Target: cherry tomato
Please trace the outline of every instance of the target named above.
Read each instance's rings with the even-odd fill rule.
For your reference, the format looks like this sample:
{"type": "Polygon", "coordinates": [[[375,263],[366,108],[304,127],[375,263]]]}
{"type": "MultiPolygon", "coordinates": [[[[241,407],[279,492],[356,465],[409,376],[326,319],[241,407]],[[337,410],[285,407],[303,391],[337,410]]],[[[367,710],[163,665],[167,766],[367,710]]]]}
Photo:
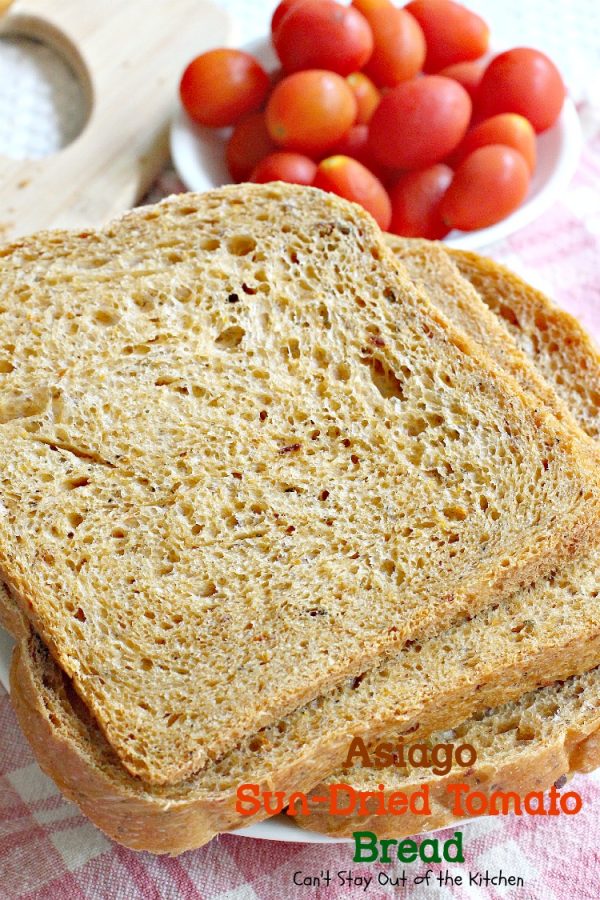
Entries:
{"type": "Polygon", "coordinates": [[[381,228],[387,231],[391,218],[391,205],[389,197],[381,182],[364,166],[356,160],[342,155],[337,155],[324,160],[319,164],[313,186],[331,192],[350,201],[358,203],[371,214],[381,228]]]}
{"type": "Polygon", "coordinates": [[[381,99],[381,95],[374,83],[363,72],[355,72],[350,75],[346,79],[354,94],[358,107],[357,124],[368,124],[373,114],[381,99]]]}
{"type": "Polygon", "coordinates": [[[481,122],[467,134],[457,150],[456,162],[457,164],[478,148],[490,144],[499,144],[511,147],[519,152],[525,159],[531,173],[535,170],[536,162],[536,137],[533,127],[529,121],[522,116],[512,113],[505,113],[492,117],[481,122]]]}
{"type": "Polygon", "coordinates": [[[242,119],[235,128],[227,145],[226,156],[229,171],[235,182],[246,181],[255,167],[264,157],[275,151],[276,147],[267,130],[264,113],[259,112],[242,119]]]}
{"type": "Polygon", "coordinates": [[[439,75],[450,78],[458,82],[467,91],[473,103],[475,102],[476,94],[484,72],[485,66],[481,61],[471,61],[467,62],[456,63],[445,68],[438,73],[439,75]]]}
{"type": "Polygon", "coordinates": [[[436,240],[443,238],[450,229],[441,218],[441,202],[453,178],[453,172],[448,166],[440,163],[429,168],[405,173],[390,190],[390,197],[392,205],[392,218],[389,230],[395,234],[407,237],[418,237],[436,240]]]}
{"type": "Polygon", "coordinates": [[[305,0],[282,0],[276,8],[273,14],[271,22],[271,32],[273,35],[278,28],[286,14],[290,11],[292,7],[297,5],[300,3],[305,2],[305,0]]]}
{"type": "Polygon", "coordinates": [[[357,103],[347,82],[336,73],[320,70],[309,70],[290,75],[281,81],[275,88],[268,102],[266,113],[267,126],[272,139],[283,148],[316,155],[326,151],[342,138],[354,123],[357,113],[357,103]]]}
{"type": "MultiPolygon", "coordinates": [[[[363,124],[356,124],[335,144],[329,155],[336,156],[347,156],[357,160],[369,169],[373,171],[374,167],[374,162],[369,144],[369,130],[367,125],[363,124]]],[[[378,173],[374,171],[374,174],[378,175],[378,173]]]]}
{"type": "Polygon", "coordinates": [[[529,120],[537,133],[543,132],[554,124],[562,108],[565,96],[565,87],[560,74],[553,62],[545,55],[537,50],[526,48],[516,48],[505,52],[494,58],[486,69],[479,87],[476,110],[483,119],[504,112],[516,112],[529,120]]]}
{"type": "Polygon", "coordinates": [[[273,44],[285,71],[290,73],[313,68],[326,69],[345,75],[362,68],[371,56],[373,49],[373,35],[367,20],[354,7],[346,7],[332,0],[304,0],[304,2],[294,5],[283,18],[273,36],[273,44]]]}
{"type": "Polygon", "coordinates": [[[529,184],[529,170],[525,159],[513,148],[500,145],[487,145],[476,150],[467,157],[456,170],[453,180],[441,201],[441,212],[443,220],[449,227],[469,231],[490,226],[504,218],[516,209],[525,198],[529,184]]]}
{"type": "Polygon", "coordinates": [[[288,152],[276,152],[271,154],[258,163],[251,175],[250,182],[265,183],[272,181],[280,181],[304,185],[312,185],[317,171],[317,167],[314,161],[301,154],[288,152]]]}
{"type": "Polygon", "coordinates": [[[403,9],[399,9],[387,0],[353,0],[352,5],[361,12],[370,24],[374,40],[374,49],[371,57],[365,68],[365,72],[377,85],[390,87],[415,76],[421,69],[425,58],[426,48],[422,30],[414,18],[403,9]]]}
{"type": "Polygon", "coordinates": [[[234,124],[243,116],[259,109],[266,97],[270,85],[269,76],[251,55],[243,51],[226,49],[215,49],[197,57],[186,67],[180,83],[180,95],[183,106],[190,117],[199,124],[212,127],[222,127],[234,124]]]}
{"type": "Polygon", "coordinates": [[[465,134],[471,116],[471,101],[466,91],[455,81],[439,76],[425,76],[399,85],[384,95],[370,122],[370,142],[374,158],[382,165],[400,169],[422,168],[443,160],[460,142],[465,134]]]}
{"type": "Polygon", "coordinates": [[[424,70],[433,73],[438,72],[445,67],[455,63],[477,59],[486,52],[489,42],[489,29],[484,20],[467,8],[450,0],[413,0],[405,7],[416,19],[424,32],[427,48],[424,70]]]}

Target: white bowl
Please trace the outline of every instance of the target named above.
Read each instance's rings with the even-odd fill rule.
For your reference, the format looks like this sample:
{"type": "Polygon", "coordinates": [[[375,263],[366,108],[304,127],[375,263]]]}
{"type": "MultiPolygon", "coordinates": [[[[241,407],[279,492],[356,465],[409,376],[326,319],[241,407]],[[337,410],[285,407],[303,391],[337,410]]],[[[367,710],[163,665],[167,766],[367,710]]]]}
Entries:
{"type": "MultiPolygon", "coordinates": [[[[572,101],[567,98],[557,124],[538,138],[538,154],[537,165],[526,200],[514,213],[495,225],[467,233],[453,231],[444,240],[451,246],[467,250],[481,249],[516,232],[542,215],[565,191],[576,170],[582,146],[582,133],[578,114],[572,101]]],[[[225,146],[232,129],[210,129],[197,126],[180,107],[173,120],[170,139],[172,160],[179,176],[188,189],[200,192],[232,182],[225,161],[225,146]]],[[[269,40],[264,38],[245,45],[243,49],[253,54],[267,70],[274,70],[279,65],[269,40]]]]}

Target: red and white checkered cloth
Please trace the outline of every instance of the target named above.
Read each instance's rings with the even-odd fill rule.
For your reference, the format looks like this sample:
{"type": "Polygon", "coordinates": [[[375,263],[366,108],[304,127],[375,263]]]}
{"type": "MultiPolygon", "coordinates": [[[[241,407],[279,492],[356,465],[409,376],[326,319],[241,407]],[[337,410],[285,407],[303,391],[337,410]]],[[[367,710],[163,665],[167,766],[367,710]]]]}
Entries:
{"type": "MultiPolygon", "coordinates": [[[[463,887],[431,887],[383,888],[373,883],[368,891],[335,885],[336,872],[352,870],[355,875],[399,874],[399,866],[353,865],[351,844],[308,845],[273,842],[227,835],[214,840],[210,845],[172,860],[133,853],[113,843],[78,813],[77,808],[63,799],[52,782],[40,772],[18,727],[5,692],[0,693],[0,898],[38,898],[46,900],[150,900],[164,898],[239,900],[273,900],[315,897],[325,900],[353,897],[455,898],[459,900],[514,898],[521,900],[598,900],[600,896],[600,779],[579,777],[571,785],[583,795],[584,807],[579,816],[554,818],[489,818],[463,827],[466,864],[449,866],[452,875],[463,874],[463,887]],[[522,876],[525,888],[490,888],[469,886],[468,872],[487,871],[522,876]],[[330,886],[317,889],[294,887],[293,872],[316,875],[329,869],[334,880],[330,886]]],[[[577,175],[565,198],[540,220],[494,248],[492,254],[541,288],[577,317],[600,340],[600,123],[588,120],[586,148],[577,175]]],[[[160,195],[177,189],[179,184],[168,174],[157,188],[160,195]]],[[[410,878],[427,867],[416,863],[404,867],[410,878]]]]}

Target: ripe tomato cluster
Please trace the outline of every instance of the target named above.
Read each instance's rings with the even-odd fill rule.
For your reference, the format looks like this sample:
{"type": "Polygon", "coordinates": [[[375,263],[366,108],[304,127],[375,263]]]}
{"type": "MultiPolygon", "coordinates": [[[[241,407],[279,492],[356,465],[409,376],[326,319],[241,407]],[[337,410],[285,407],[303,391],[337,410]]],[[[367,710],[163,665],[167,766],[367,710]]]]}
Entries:
{"type": "Polygon", "coordinates": [[[440,239],[454,228],[467,231],[491,225],[513,212],[525,198],[536,163],[536,135],[555,124],[566,94],[559,71],[545,54],[529,48],[514,48],[485,63],[490,29],[479,16],[453,0],[413,0],[400,9],[389,0],[353,0],[349,7],[333,0],[282,0],[274,12],[271,28],[273,45],[282,67],[270,76],[250,54],[237,50],[217,49],[199,56],[187,66],[180,84],[181,103],[198,124],[213,127],[234,126],[227,145],[227,161],[232,180],[262,182],[277,180],[319,187],[361,204],[385,230],[405,236],[440,239]]]}

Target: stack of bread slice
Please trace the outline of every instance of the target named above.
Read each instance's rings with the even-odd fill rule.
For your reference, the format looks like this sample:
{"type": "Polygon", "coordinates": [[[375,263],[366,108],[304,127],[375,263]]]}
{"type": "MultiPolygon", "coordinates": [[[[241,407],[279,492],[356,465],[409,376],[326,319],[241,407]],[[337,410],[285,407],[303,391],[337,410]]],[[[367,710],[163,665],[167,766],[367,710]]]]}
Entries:
{"type": "MultiPolygon", "coordinates": [[[[473,734],[482,745],[479,770],[504,779],[518,750],[505,724],[531,718],[523,779],[537,756],[563,754],[539,773],[541,781],[593,762],[593,752],[572,751],[594,732],[592,669],[600,664],[599,567],[600,469],[594,429],[600,384],[598,356],[577,325],[504,270],[474,256],[450,256],[436,244],[388,241],[360,209],[316,190],[279,185],[243,185],[199,196],[185,195],[133,213],[98,232],[39,234],[0,251],[0,291],[6,342],[0,364],[0,574],[6,586],[1,617],[17,639],[11,678],[14,707],[42,766],[101,829],[131,848],[174,853],[203,844],[219,832],[249,823],[235,809],[236,788],[247,782],[282,791],[309,791],[338,776],[352,737],[432,740],[441,729],[473,734]],[[552,730],[541,725],[549,708],[557,710],[552,730]]],[[[339,833],[340,823],[315,814],[299,824],[339,833]]],[[[416,829],[409,821],[385,824],[391,834],[416,829]]]]}

